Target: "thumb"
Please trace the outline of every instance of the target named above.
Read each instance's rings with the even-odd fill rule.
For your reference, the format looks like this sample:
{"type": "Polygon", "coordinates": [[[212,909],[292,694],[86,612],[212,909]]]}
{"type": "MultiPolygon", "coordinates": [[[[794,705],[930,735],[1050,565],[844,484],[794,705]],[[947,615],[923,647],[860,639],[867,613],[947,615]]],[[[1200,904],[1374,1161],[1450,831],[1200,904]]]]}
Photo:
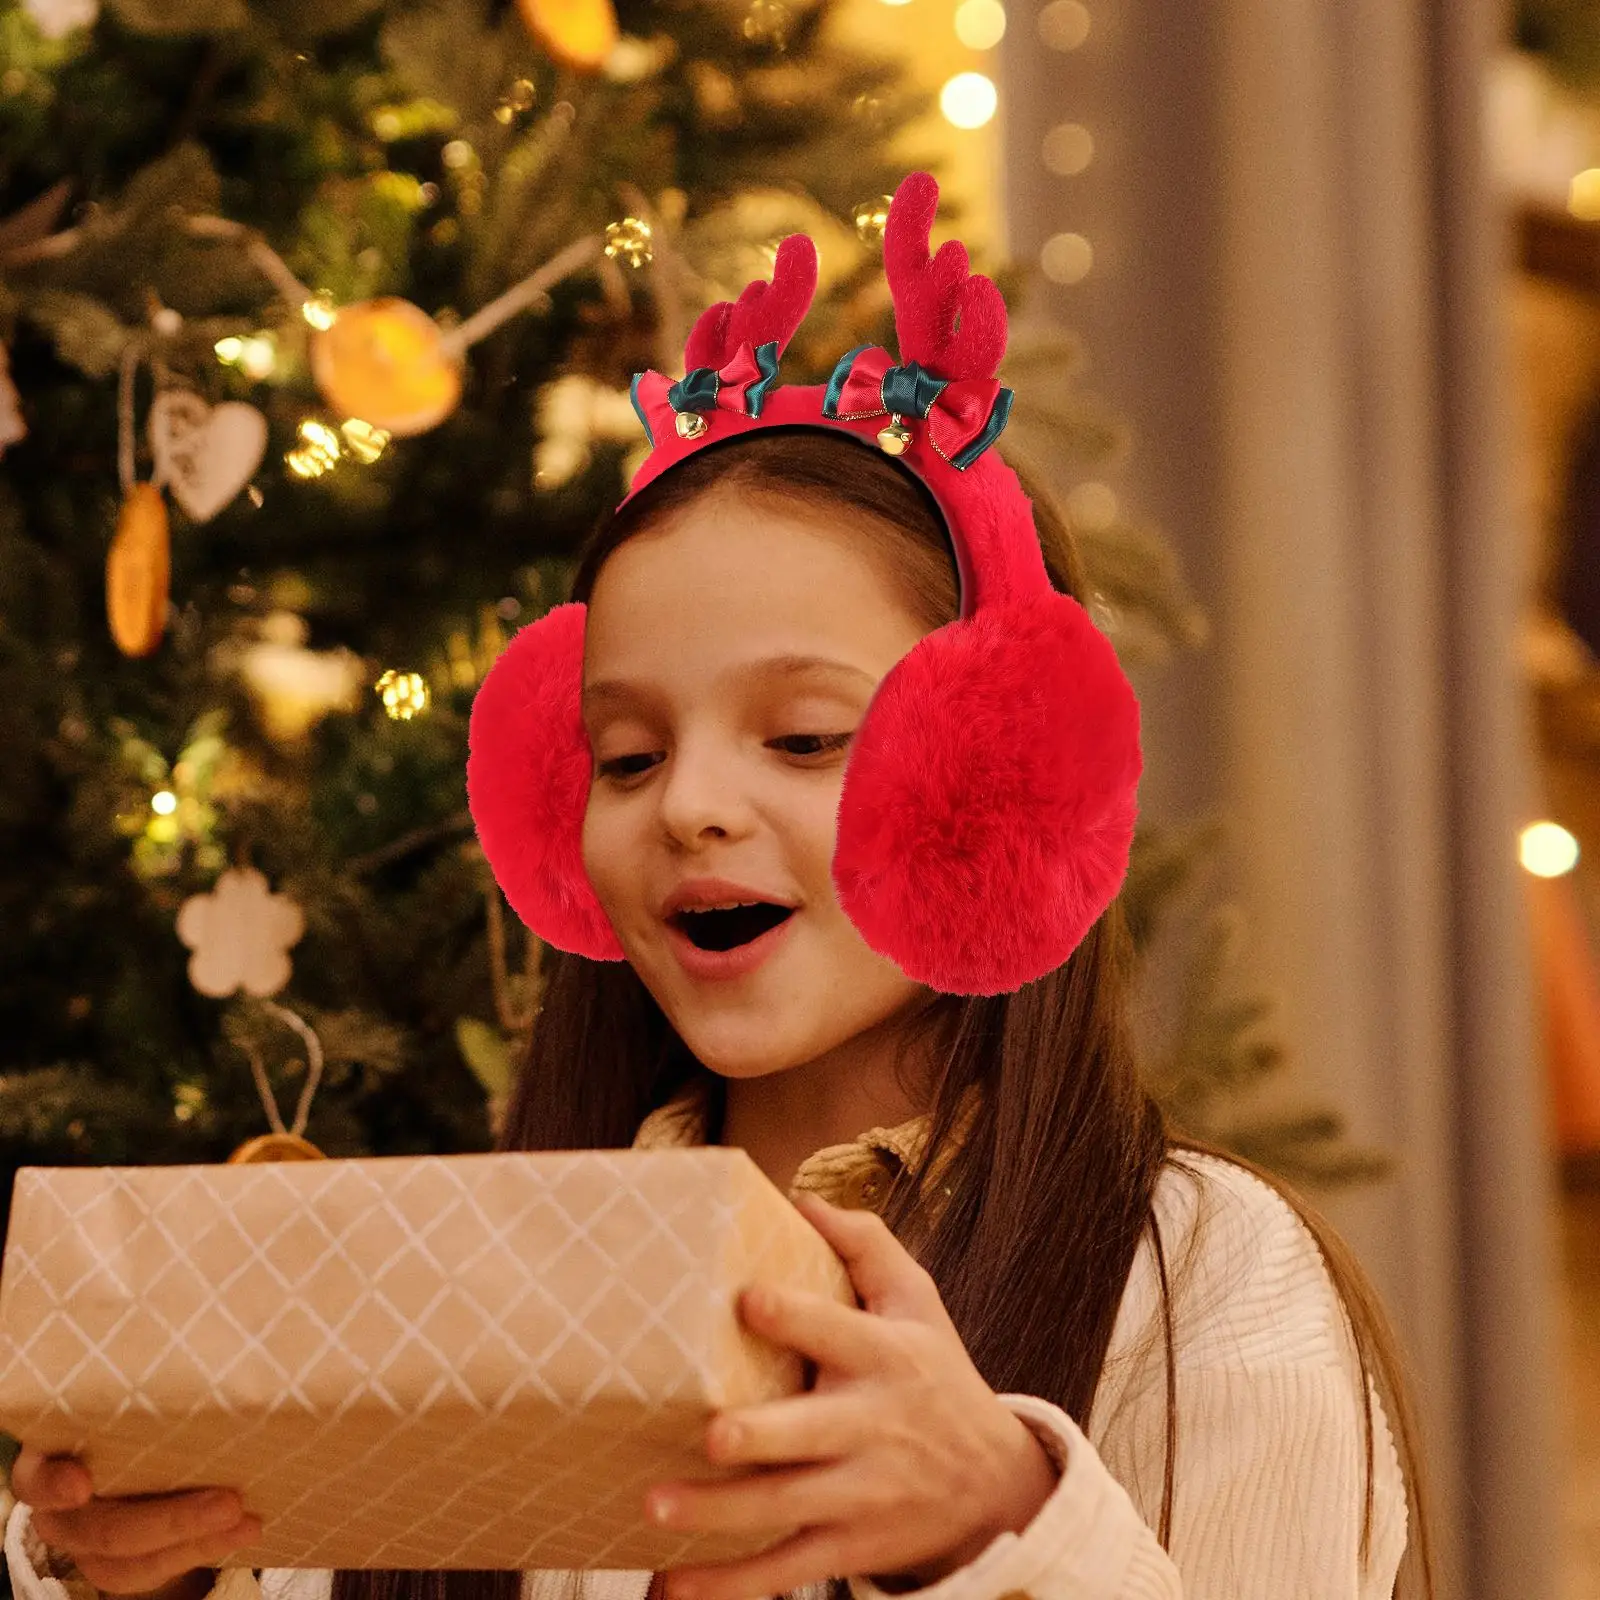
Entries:
{"type": "Polygon", "coordinates": [[[12,1491],[17,1499],[38,1510],[59,1511],[75,1509],[87,1503],[93,1496],[92,1480],[86,1468],[73,1456],[46,1457],[35,1447],[24,1445],[12,1467],[11,1478],[12,1491]]]}

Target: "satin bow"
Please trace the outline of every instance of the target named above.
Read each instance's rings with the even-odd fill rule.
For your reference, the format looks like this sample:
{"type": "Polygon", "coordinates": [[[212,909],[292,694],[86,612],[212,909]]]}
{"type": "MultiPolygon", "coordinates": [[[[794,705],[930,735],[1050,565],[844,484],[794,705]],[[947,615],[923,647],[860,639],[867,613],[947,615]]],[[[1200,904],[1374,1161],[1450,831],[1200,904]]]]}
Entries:
{"type": "Polygon", "coordinates": [[[941,380],[913,361],[900,367],[884,348],[864,345],[851,350],[837,363],[824,399],[823,415],[845,420],[883,415],[914,416],[927,419],[929,440],[935,450],[955,467],[964,470],[995,442],[1006,423],[1015,393],[994,379],[941,380]]]}
{"type": "Polygon", "coordinates": [[[777,340],[755,347],[743,342],[723,368],[700,367],[691,370],[668,390],[668,401],[675,412],[705,412],[721,408],[759,418],[767,390],[777,377],[779,361],[777,340]]]}

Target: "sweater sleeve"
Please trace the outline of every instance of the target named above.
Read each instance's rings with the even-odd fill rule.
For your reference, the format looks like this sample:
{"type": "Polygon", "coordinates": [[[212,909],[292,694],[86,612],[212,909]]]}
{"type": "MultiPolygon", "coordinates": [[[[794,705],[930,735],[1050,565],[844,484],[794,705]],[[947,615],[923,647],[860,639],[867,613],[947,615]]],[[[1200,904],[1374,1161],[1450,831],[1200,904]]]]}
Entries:
{"type": "MultiPolygon", "coordinates": [[[[1036,1433],[1062,1472],[1056,1490],[1024,1532],[1001,1534],[970,1564],[914,1594],[914,1600],[1387,1600],[1406,1544],[1404,1488],[1389,1431],[1374,1392],[1373,1532],[1366,1562],[1359,1551],[1365,1492],[1363,1387],[1343,1311],[1312,1237],[1279,1194],[1231,1163],[1195,1158],[1192,1177],[1164,1176],[1156,1207],[1174,1290],[1178,1417],[1171,1538],[1165,1551],[1156,1535],[1165,1476],[1166,1377],[1154,1262],[1142,1251],[1129,1280],[1088,1435],[1057,1406],[1030,1395],[1000,1397],[1036,1433]]],[[[868,1578],[852,1577],[853,1600],[892,1600],[868,1578]]]]}

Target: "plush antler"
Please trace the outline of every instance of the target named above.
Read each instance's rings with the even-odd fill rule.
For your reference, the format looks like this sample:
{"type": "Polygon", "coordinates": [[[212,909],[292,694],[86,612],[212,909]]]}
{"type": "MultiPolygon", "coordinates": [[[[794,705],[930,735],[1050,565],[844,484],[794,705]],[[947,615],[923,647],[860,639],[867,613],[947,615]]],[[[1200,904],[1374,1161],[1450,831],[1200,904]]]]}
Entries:
{"type": "Polygon", "coordinates": [[[936,376],[952,380],[993,378],[1007,345],[1007,314],[1004,300],[994,282],[984,275],[970,275],[967,251],[958,240],[947,241],[931,259],[928,246],[939,194],[937,182],[926,172],[912,172],[900,183],[889,209],[884,238],[885,269],[894,304],[900,361],[915,361],[936,376]]]}
{"type": "Polygon", "coordinates": [[[818,268],[815,244],[806,235],[793,235],[783,240],[776,254],[772,281],[757,280],[748,284],[736,302],[722,301],[706,309],[696,321],[685,345],[685,372],[705,367],[721,369],[745,342],[754,347],[776,340],[781,354],[805,317],[816,289],[818,268]]]}

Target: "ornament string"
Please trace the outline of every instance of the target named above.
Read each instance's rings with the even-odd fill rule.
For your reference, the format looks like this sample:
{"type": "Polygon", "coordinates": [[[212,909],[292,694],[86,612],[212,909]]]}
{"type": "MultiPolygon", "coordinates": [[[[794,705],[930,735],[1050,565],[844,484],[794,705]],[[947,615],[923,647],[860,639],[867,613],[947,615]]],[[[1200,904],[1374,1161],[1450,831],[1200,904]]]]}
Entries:
{"type": "Polygon", "coordinates": [[[308,1065],[307,1080],[301,1095],[292,1128],[285,1128],[260,1054],[251,1041],[242,1045],[248,1057],[261,1100],[273,1132],[282,1135],[303,1136],[308,1118],[310,1105],[323,1072],[324,1052],[315,1031],[296,1013],[269,1000],[261,1000],[262,1008],[299,1034],[306,1046],[308,1065]]]}
{"type": "Polygon", "coordinates": [[[456,327],[446,332],[441,343],[441,351],[446,357],[455,358],[524,309],[545,297],[549,287],[603,255],[604,240],[598,235],[590,235],[573,242],[526,278],[509,288],[456,327]]]}
{"type": "Polygon", "coordinates": [[[687,262],[675,248],[670,230],[662,226],[662,219],[641,190],[629,181],[618,185],[619,193],[630,211],[646,222],[651,232],[652,263],[655,268],[652,285],[656,311],[658,354],[655,363],[661,372],[673,371],[681,360],[691,323],[684,309],[683,288],[698,288],[687,262]]]}
{"type": "MultiPolygon", "coordinates": [[[[531,1028],[540,1008],[537,1002],[531,1002],[524,1010],[517,1010],[511,999],[504,916],[501,893],[497,885],[485,891],[491,979],[497,1018],[503,1031],[511,1035],[522,1034],[531,1028]]],[[[530,994],[536,985],[539,943],[532,934],[527,937],[523,976],[529,981],[530,994]]]]}
{"type": "Polygon", "coordinates": [[[136,465],[135,448],[135,380],[138,366],[143,354],[143,345],[139,339],[131,339],[125,344],[120,361],[118,392],[118,467],[120,484],[125,496],[134,485],[136,465]]]}
{"type": "Polygon", "coordinates": [[[185,225],[188,231],[199,237],[237,242],[242,244],[249,259],[266,278],[274,284],[291,304],[298,306],[313,298],[312,291],[296,277],[283,260],[257,231],[232,220],[213,216],[197,216],[186,219],[185,225]]]}

